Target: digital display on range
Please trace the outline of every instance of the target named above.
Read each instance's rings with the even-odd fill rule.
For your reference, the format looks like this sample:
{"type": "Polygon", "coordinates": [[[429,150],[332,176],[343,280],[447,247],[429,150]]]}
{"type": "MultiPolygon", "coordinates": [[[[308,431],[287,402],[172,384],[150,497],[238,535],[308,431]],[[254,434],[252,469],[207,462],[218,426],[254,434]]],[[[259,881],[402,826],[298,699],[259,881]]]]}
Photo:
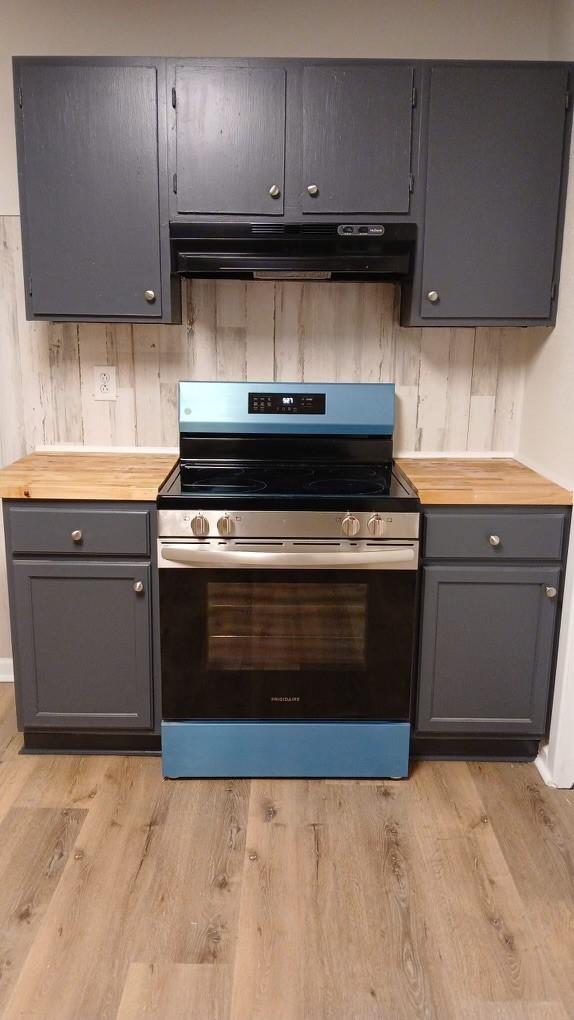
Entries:
{"type": "Polygon", "coordinates": [[[326,399],[324,393],[258,393],[250,392],[248,400],[249,413],[257,414],[326,414],[326,399]]]}

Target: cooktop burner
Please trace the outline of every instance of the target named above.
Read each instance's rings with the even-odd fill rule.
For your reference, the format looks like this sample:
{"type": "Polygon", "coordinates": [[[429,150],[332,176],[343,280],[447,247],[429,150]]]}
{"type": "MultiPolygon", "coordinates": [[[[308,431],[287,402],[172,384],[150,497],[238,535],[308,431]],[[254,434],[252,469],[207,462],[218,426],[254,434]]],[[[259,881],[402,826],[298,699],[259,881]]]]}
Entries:
{"type": "Polygon", "coordinates": [[[363,481],[346,478],[326,478],[311,482],[308,488],[310,491],[319,495],[340,495],[344,494],[365,496],[364,495],[386,494],[386,485],[375,482],[363,481]]]}
{"type": "Polygon", "coordinates": [[[305,510],[344,511],[357,510],[388,511],[411,510],[416,501],[416,495],[399,469],[390,461],[377,463],[266,461],[220,463],[180,459],[158,494],[158,506],[175,508],[237,510],[305,510]]]}
{"type": "Polygon", "coordinates": [[[181,462],[181,492],[210,497],[260,494],[288,497],[309,495],[314,497],[351,495],[355,496],[388,495],[391,473],[390,465],[303,465],[280,463],[275,465],[257,464],[247,467],[232,466],[217,467],[181,462]]]}

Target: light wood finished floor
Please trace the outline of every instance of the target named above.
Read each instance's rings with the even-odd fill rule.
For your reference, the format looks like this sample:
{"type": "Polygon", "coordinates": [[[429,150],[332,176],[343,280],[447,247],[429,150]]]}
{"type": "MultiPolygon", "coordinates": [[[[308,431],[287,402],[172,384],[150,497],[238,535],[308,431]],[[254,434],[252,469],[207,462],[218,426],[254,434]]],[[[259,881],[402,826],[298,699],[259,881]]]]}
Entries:
{"type": "Polygon", "coordinates": [[[19,756],[10,685],[0,685],[0,1019],[5,1020],[354,1020],[568,1020],[574,1016],[574,792],[546,789],[533,766],[450,763],[416,765],[409,782],[299,781],[162,781],[158,758],[19,756]]]}

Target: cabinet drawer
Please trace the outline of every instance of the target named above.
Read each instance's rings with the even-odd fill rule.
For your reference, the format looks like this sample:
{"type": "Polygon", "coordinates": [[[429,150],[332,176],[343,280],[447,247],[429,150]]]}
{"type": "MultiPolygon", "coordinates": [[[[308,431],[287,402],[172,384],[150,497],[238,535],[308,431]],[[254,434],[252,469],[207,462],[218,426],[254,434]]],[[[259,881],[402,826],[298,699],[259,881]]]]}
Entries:
{"type": "Polygon", "coordinates": [[[426,529],[425,558],[456,559],[482,559],[487,560],[508,559],[561,560],[562,553],[566,514],[562,512],[531,513],[522,511],[506,512],[483,510],[475,512],[463,512],[459,511],[430,512],[425,515],[426,529]]]}
{"type": "Polygon", "coordinates": [[[15,554],[24,554],[80,556],[102,555],[113,556],[149,555],[150,550],[148,513],[144,510],[120,510],[108,509],[12,507],[8,513],[11,551],[15,554]]]}

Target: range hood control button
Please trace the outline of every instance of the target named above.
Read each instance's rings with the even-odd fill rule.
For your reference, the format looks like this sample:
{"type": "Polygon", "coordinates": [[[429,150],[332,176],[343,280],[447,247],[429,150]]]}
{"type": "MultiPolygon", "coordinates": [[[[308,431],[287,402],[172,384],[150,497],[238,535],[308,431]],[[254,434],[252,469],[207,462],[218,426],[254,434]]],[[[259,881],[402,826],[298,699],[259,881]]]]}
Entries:
{"type": "Polygon", "coordinates": [[[347,537],[353,537],[357,535],[360,529],[360,522],[353,514],[348,514],[343,518],[342,525],[342,532],[347,537]]]}
{"type": "Polygon", "coordinates": [[[368,530],[373,537],[379,538],[383,537],[385,530],[385,521],[380,515],[373,515],[368,522],[368,530]]]}
{"type": "Polygon", "coordinates": [[[201,537],[206,537],[209,533],[209,521],[204,515],[199,514],[191,519],[191,529],[194,535],[201,537]]]}
{"type": "Polygon", "coordinates": [[[218,519],[217,526],[218,531],[221,536],[226,537],[230,536],[233,532],[234,528],[234,523],[231,517],[227,514],[218,519]]]}

